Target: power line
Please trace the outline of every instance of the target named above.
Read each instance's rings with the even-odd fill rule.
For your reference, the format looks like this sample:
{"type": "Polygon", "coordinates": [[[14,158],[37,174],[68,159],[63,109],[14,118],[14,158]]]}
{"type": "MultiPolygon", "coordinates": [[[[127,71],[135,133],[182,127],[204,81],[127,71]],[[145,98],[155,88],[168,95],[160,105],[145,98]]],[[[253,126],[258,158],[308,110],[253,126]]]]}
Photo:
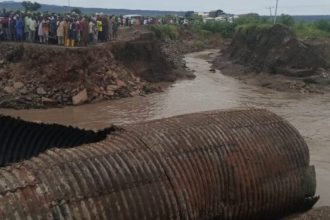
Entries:
{"type": "Polygon", "coordinates": [[[319,8],[330,7],[330,5],[328,4],[319,5],[315,4],[316,5],[289,5],[278,7],[281,8],[289,8],[287,9],[296,8],[319,8]]]}
{"type": "Polygon", "coordinates": [[[278,6],[279,0],[276,0],[275,14],[274,19],[274,24],[276,24],[277,20],[278,6]]]}
{"type": "Polygon", "coordinates": [[[268,7],[265,8],[268,10],[269,10],[270,16],[271,17],[273,17],[272,9],[274,9],[274,7],[272,6],[268,7]]]}

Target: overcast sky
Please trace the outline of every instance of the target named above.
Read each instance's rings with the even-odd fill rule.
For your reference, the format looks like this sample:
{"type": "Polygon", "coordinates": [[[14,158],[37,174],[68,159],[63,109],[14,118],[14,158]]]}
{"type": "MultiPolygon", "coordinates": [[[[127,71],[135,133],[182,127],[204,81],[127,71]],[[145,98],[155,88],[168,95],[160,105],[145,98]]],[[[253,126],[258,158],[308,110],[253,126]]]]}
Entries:
{"type": "MultiPolygon", "coordinates": [[[[116,8],[139,9],[177,10],[183,10],[206,11],[214,9],[221,9],[229,13],[239,14],[240,13],[256,12],[260,14],[269,14],[269,10],[265,7],[275,6],[276,0],[71,0],[71,6],[107,8],[116,8]]],[[[283,13],[299,15],[300,14],[315,14],[330,15],[330,0],[279,0],[279,14],[283,13]]],[[[68,5],[69,0],[32,0],[42,3],[62,5],[68,5]]]]}

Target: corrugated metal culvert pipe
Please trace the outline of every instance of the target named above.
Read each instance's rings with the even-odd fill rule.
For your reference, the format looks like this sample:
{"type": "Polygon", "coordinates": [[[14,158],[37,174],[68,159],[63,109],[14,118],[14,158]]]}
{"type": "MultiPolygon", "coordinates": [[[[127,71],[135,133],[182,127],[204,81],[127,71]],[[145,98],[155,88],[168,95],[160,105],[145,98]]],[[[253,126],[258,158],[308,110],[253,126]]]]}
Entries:
{"type": "Polygon", "coordinates": [[[0,219],[111,219],[115,220],[124,219],[245,219],[269,219],[278,217],[289,212],[293,212],[313,205],[316,184],[314,168],[309,166],[309,153],[307,145],[297,131],[285,121],[271,112],[264,110],[249,109],[243,110],[215,111],[188,115],[124,126],[120,129],[110,134],[102,141],[72,148],[56,149],[49,150],[29,160],[8,166],[0,169],[0,219]]]}

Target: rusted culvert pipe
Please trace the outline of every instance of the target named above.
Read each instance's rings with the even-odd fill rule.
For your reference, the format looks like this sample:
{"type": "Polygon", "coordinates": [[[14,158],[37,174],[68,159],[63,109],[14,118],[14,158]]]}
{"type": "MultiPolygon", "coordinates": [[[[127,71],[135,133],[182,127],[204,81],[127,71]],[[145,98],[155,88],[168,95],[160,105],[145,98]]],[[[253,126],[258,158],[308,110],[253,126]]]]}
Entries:
{"type": "Polygon", "coordinates": [[[309,165],[309,149],[298,131],[281,118],[266,110],[249,109],[244,110],[216,111],[187,115],[124,126],[122,130],[112,133],[103,141],[69,149],[52,149],[29,160],[0,169],[0,219],[164,219],[268,219],[278,217],[288,212],[293,212],[313,205],[316,184],[314,168],[309,165]]]}

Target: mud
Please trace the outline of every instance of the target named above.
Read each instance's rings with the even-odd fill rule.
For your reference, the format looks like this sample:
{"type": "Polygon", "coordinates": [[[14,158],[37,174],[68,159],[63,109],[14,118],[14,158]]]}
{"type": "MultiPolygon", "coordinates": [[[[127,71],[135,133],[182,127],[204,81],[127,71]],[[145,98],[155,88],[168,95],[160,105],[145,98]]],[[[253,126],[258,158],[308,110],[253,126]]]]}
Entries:
{"type": "Polygon", "coordinates": [[[312,210],[306,213],[302,214],[298,214],[290,216],[282,220],[326,220],[330,219],[330,207],[321,207],[312,210]]]}
{"type": "Polygon", "coordinates": [[[154,33],[148,32],[141,35],[139,39],[128,41],[124,41],[112,44],[111,49],[115,59],[119,61],[127,68],[133,71],[135,75],[140,77],[140,78],[149,82],[173,82],[178,79],[183,78],[194,78],[194,76],[191,72],[186,70],[186,66],[181,52],[172,47],[167,43],[155,37],[154,33]]]}
{"type": "Polygon", "coordinates": [[[158,87],[151,84],[151,82],[168,81],[174,81],[179,78],[188,77],[193,77],[192,73],[185,70],[185,66],[182,57],[168,50],[163,49],[164,45],[156,39],[154,34],[146,29],[132,29],[121,30],[119,41],[95,45],[84,48],[67,48],[48,45],[5,43],[0,43],[0,106],[10,108],[36,108],[60,106],[65,106],[75,104],[73,98],[86,90],[88,94],[80,98],[79,104],[96,102],[102,100],[110,100],[147,94],[162,91],[158,87]]]}
{"type": "Polygon", "coordinates": [[[281,91],[298,91],[302,93],[312,92],[319,93],[329,91],[330,79],[330,65],[328,57],[330,56],[330,50],[327,50],[320,46],[319,40],[301,40],[296,37],[290,29],[280,25],[269,28],[247,27],[238,29],[230,45],[219,54],[217,58],[213,61],[214,67],[220,69],[224,74],[232,76],[242,80],[247,83],[274,89],[281,91]]]}

